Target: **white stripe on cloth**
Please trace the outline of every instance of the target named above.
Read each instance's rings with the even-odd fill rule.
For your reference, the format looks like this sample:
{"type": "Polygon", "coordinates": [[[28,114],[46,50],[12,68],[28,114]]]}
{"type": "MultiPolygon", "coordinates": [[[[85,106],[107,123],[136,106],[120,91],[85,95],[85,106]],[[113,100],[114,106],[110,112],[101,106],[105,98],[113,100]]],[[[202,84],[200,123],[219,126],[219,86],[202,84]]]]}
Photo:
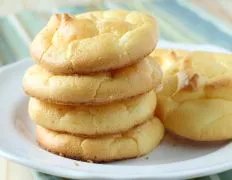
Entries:
{"type": "Polygon", "coordinates": [[[10,15],[8,16],[10,21],[16,28],[19,34],[20,35],[27,46],[28,47],[30,46],[32,39],[29,35],[25,28],[23,26],[20,22],[16,16],[17,15],[10,15]]]}
{"type": "Polygon", "coordinates": [[[232,32],[230,26],[229,27],[227,23],[224,23],[219,19],[215,17],[211,16],[197,6],[191,3],[188,2],[190,1],[181,0],[177,0],[178,4],[187,8],[191,11],[197,14],[203,19],[206,21],[210,22],[212,24],[216,25],[218,29],[219,29],[223,32],[231,36],[232,36],[232,32]]]}

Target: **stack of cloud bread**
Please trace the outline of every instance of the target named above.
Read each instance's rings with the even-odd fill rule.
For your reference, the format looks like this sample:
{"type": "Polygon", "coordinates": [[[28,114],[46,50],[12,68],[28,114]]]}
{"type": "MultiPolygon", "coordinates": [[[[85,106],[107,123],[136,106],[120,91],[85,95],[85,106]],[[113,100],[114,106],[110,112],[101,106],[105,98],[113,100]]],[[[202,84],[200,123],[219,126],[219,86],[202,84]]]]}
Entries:
{"type": "Polygon", "coordinates": [[[28,69],[23,80],[24,91],[30,96],[29,109],[30,118],[37,124],[37,140],[41,147],[52,152],[71,158],[99,162],[118,160],[141,156],[151,151],[163,139],[164,129],[162,123],[153,115],[156,107],[156,89],[161,86],[162,72],[160,67],[153,58],[148,56],[155,48],[158,38],[157,24],[154,18],[139,12],[131,12],[119,10],[91,12],[75,16],[64,14],[53,15],[47,25],[35,38],[31,47],[31,53],[37,64],[28,69]]]}
{"type": "Polygon", "coordinates": [[[215,141],[231,139],[232,137],[232,121],[231,117],[232,113],[231,109],[232,107],[232,55],[224,53],[201,52],[199,51],[191,52],[175,50],[177,51],[165,49],[156,49],[151,55],[157,59],[161,66],[164,72],[163,89],[158,95],[158,106],[156,110],[157,116],[163,121],[165,128],[178,135],[190,139],[200,141],[215,141]]]}

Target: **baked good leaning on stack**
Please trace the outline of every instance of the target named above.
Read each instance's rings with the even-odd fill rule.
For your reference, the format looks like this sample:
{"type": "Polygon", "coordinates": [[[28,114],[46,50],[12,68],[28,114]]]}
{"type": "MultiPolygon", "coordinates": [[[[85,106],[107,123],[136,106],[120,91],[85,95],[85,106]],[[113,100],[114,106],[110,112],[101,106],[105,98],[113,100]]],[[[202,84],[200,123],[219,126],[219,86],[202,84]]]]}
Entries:
{"type": "Polygon", "coordinates": [[[163,121],[165,128],[174,133],[183,137],[199,141],[214,141],[232,139],[232,134],[231,130],[232,126],[231,119],[232,95],[231,93],[232,89],[232,55],[224,53],[200,52],[201,51],[189,52],[172,51],[166,50],[166,55],[154,52],[152,55],[156,58],[163,59],[159,61],[164,72],[163,89],[158,95],[158,106],[156,110],[156,115],[163,121]]]}
{"type": "Polygon", "coordinates": [[[160,143],[164,134],[163,124],[154,115],[157,100],[155,91],[161,86],[162,72],[158,63],[152,57],[147,56],[155,48],[158,38],[158,31],[155,18],[140,12],[117,10],[91,12],[75,16],[64,14],[54,15],[45,27],[35,38],[31,47],[31,53],[37,64],[29,68],[25,74],[23,81],[24,90],[30,97],[28,112],[31,118],[37,125],[37,140],[41,147],[52,152],[66,157],[83,160],[90,160],[94,162],[106,162],[137,157],[149,153],[160,143]]]}

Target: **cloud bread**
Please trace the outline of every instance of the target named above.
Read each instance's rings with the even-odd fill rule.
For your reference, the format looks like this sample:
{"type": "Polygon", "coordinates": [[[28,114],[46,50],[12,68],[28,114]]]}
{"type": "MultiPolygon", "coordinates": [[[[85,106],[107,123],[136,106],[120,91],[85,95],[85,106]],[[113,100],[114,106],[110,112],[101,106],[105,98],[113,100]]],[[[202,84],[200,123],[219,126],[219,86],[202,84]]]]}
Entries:
{"type": "Polygon", "coordinates": [[[166,69],[171,66],[168,66],[172,64],[173,64],[173,63],[182,58],[186,57],[189,53],[189,51],[179,49],[174,51],[175,50],[163,48],[157,48],[149,55],[153,57],[154,57],[159,64],[162,65],[162,68],[166,68],[166,69]]]}
{"type": "Polygon", "coordinates": [[[118,70],[104,73],[100,73],[88,75],[73,75],[69,76],[63,75],[54,75],[49,72],[40,66],[36,65],[28,69],[23,79],[23,86],[26,93],[31,96],[35,97],[39,99],[50,101],[54,103],[69,104],[97,104],[108,103],[113,101],[125,99],[145,93],[161,85],[162,72],[159,65],[150,57],[146,57],[146,59],[132,66],[118,70]]]}
{"type": "Polygon", "coordinates": [[[163,137],[164,133],[164,129],[162,123],[155,117],[136,127],[132,129],[127,132],[114,135],[102,136],[93,138],[76,136],[64,133],[60,133],[37,126],[37,140],[41,147],[54,153],[56,153],[70,158],[84,160],[90,160],[94,162],[106,162],[115,160],[119,160],[131,158],[138,157],[147,153],[153,150],[160,142],[163,137]]]}
{"type": "Polygon", "coordinates": [[[152,89],[152,91],[136,97],[126,100],[118,102],[111,103],[106,105],[90,106],[70,106],[58,105],[41,101],[32,97],[29,102],[29,114],[32,120],[34,120],[36,124],[55,131],[65,132],[73,134],[92,136],[107,134],[121,133],[127,131],[137,125],[142,123],[151,117],[152,117],[156,106],[156,94],[152,89]]]}
{"type": "Polygon", "coordinates": [[[157,24],[154,18],[144,13],[134,11],[116,10],[110,10],[106,11],[101,11],[89,12],[74,16],[66,14],[57,14],[52,16],[48,23],[34,39],[31,46],[31,53],[36,62],[48,70],[56,74],[86,74],[94,72],[99,72],[112,70],[122,68],[133,64],[141,60],[152,52],[156,45],[158,38],[158,31],[157,24]]]}
{"type": "MultiPolygon", "coordinates": [[[[224,140],[232,138],[232,134],[230,130],[232,126],[230,116],[232,104],[232,55],[224,53],[217,53],[194,51],[196,52],[190,52],[185,56],[181,58],[172,58],[171,61],[166,69],[162,67],[164,71],[163,90],[158,95],[158,105],[156,111],[157,116],[163,121],[165,127],[171,131],[179,135],[190,139],[202,141],[209,141],[224,140]]],[[[170,61],[168,58],[162,60],[165,61],[170,61]]]]}

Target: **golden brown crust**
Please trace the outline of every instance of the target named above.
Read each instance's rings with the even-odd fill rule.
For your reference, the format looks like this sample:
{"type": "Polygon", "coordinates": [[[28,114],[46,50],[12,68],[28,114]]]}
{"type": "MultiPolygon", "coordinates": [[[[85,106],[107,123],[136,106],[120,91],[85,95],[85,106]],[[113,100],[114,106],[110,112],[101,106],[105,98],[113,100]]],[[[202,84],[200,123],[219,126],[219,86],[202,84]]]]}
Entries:
{"type": "Polygon", "coordinates": [[[218,141],[227,140],[232,138],[232,134],[231,130],[232,126],[231,119],[232,112],[231,114],[232,101],[225,100],[221,99],[203,99],[187,100],[181,103],[177,103],[174,101],[166,97],[162,97],[163,99],[159,102],[163,105],[157,109],[157,117],[158,115],[162,118],[162,112],[163,114],[163,121],[165,128],[178,135],[187,138],[194,140],[201,141],[218,141]],[[161,111],[161,107],[163,108],[161,111]]]}
{"type": "Polygon", "coordinates": [[[161,84],[162,73],[160,68],[158,64],[150,57],[146,57],[146,59],[130,67],[115,71],[105,73],[101,73],[88,75],[74,75],[68,76],[58,75],[54,75],[39,66],[36,65],[28,69],[24,77],[23,81],[23,85],[26,92],[31,96],[41,99],[48,100],[55,103],[72,104],[101,104],[129,98],[137,95],[145,93],[157,87],[161,84]]]}
{"type": "MultiPolygon", "coordinates": [[[[232,54],[206,52],[200,51],[188,52],[183,56],[172,56],[172,58],[168,58],[171,51],[166,50],[166,56],[164,55],[165,51],[164,49],[162,52],[163,53],[160,57],[162,60],[161,67],[164,72],[164,78],[163,82],[164,90],[161,94],[171,96],[177,101],[183,101],[189,99],[190,97],[195,99],[200,98],[223,98],[227,99],[232,100],[231,90],[232,86],[232,75],[231,71],[232,67],[232,54]],[[169,67],[165,69],[164,65],[169,63],[169,67]],[[175,81],[175,83],[171,83],[175,81]]],[[[157,52],[156,58],[159,54],[157,52]]]]}
{"type": "Polygon", "coordinates": [[[122,68],[137,62],[152,52],[156,45],[158,38],[158,31],[157,24],[154,18],[143,13],[134,11],[114,10],[110,10],[106,11],[102,11],[90,12],[74,16],[66,14],[57,14],[52,16],[48,23],[35,38],[31,46],[31,53],[36,62],[38,63],[48,70],[56,74],[86,74],[94,72],[99,72],[112,70],[122,68]]]}
{"type": "Polygon", "coordinates": [[[29,102],[29,114],[31,119],[35,121],[36,124],[49,129],[56,131],[65,132],[75,134],[93,136],[107,134],[112,134],[119,133],[127,131],[137,125],[142,123],[146,120],[153,116],[154,111],[156,106],[156,95],[154,91],[149,91],[151,92],[126,100],[122,101],[104,105],[94,106],[70,106],[58,105],[41,101],[34,98],[31,98],[29,102]]]}
{"type": "Polygon", "coordinates": [[[53,131],[37,126],[37,140],[41,147],[55,153],[60,154],[67,157],[71,157],[75,159],[80,159],[85,161],[90,160],[94,162],[109,162],[109,161],[125,159],[136,157],[143,155],[151,151],[159,144],[163,137],[164,133],[164,129],[162,124],[157,118],[153,118],[143,124],[142,124],[127,132],[120,134],[108,136],[103,136],[95,138],[84,138],[68,134],[60,133],[53,131]]]}
{"type": "Polygon", "coordinates": [[[172,50],[174,49],[161,48],[157,48],[149,55],[155,58],[158,63],[162,66],[163,69],[165,65],[165,64],[167,61],[173,64],[178,62],[181,59],[185,58],[189,53],[189,51],[179,49],[177,50],[178,49],[172,50]]]}
{"type": "MultiPolygon", "coordinates": [[[[174,58],[173,64],[164,70],[163,90],[158,95],[158,102],[156,111],[156,115],[163,121],[165,127],[178,135],[191,139],[201,141],[214,141],[230,139],[232,138],[232,134],[230,131],[232,124],[230,121],[230,108],[232,104],[232,97],[231,93],[232,87],[232,75],[231,71],[232,67],[232,55],[230,54],[204,52],[197,51],[195,52],[190,52],[183,58],[174,58]]],[[[169,61],[166,57],[162,62],[169,61]]]]}

